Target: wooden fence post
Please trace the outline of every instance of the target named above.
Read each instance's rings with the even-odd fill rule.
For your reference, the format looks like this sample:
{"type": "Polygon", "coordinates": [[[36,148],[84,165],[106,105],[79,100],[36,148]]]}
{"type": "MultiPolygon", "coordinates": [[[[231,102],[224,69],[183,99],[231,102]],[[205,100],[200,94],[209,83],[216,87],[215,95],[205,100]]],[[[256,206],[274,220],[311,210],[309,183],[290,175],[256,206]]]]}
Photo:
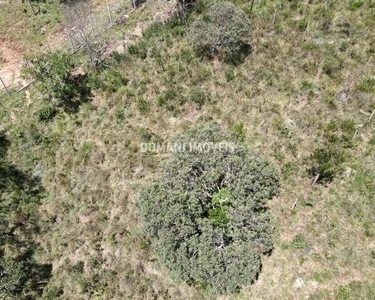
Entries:
{"type": "Polygon", "coordinates": [[[0,76],[0,80],[4,88],[7,92],[10,96],[11,94],[6,85],[0,76]]]}
{"type": "Polygon", "coordinates": [[[274,14],[273,21],[273,25],[274,25],[276,21],[277,13],[278,9],[276,7],[274,14]]]}
{"type": "Polygon", "coordinates": [[[75,51],[75,49],[74,44],[70,35],[70,31],[68,29],[67,33],[69,40],[71,46],[73,51],[75,51]]]}
{"type": "Polygon", "coordinates": [[[113,23],[113,20],[111,10],[110,4],[108,2],[107,7],[108,13],[110,21],[110,25],[114,24],[113,23]]]}
{"type": "Polygon", "coordinates": [[[28,2],[35,16],[37,13],[36,11],[35,11],[33,6],[30,0],[28,0],[28,2]]]}
{"type": "Polygon", "coordinates": [[[252,0],[250,8],[250,14],[252,12],[255,0],[252,0]]]}

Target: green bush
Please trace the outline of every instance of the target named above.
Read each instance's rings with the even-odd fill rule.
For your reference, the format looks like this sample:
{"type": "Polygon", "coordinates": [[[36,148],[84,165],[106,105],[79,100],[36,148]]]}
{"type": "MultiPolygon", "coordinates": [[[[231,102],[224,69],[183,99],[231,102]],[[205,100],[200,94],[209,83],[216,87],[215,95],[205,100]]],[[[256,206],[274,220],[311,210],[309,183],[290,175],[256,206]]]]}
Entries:
{"type": "Polygon", "coordinates": [[[207,13],[199,17],[192,23],[190,31],[190,39],[199,55],[210,57],[218,55],[224,59],[224,60],[236,63],[241,62],[244,58],[248,49],[247,41],[250,31],[250,23],[245,13],[230,2],[222,2],[218,3],[215,3],[209,7],[207,13]]]}
{"type": "Polygon", "coordinates": [[[56,111],[53,107],[49,106],[46,106],[39,109],[39,110],[35,112],[35,117],[36,117],[38,121],[47,123],[48,122],[52,120],[55,116],[56,115],[56,111]]]}
{"type": "Polygon", "coordinates": [[[128,48],[128,52],[132,55],[139,57],[141,59],[146,59],[148,54],[148,47],[146,42],[142,41],[141,41],[136,44],[129,45],[128,48]]]}
{"type": "Polygon", "coordinates": [[[184,103],[184,98],[181,92],[172,87],[171,87],[161,95],[158,97],[157,101],[157,105],[165,107],[168,110],[173,111],[175,110],[184,103]]]}
{"type": "Polygon", "coordinates": [[[295,249],[305,249],[307,247],[307,243],[305,239],[302,235],[298,234],[300,235],[295,236],[295,238],[293,240],[292,244],[295,249]]]}
{"type": "Polygon", "coordinates": [[[27,275],[28,271],[25,263],[16,261],[11,259],[0,258],[0,297],[10,297],[9,300],[13,295],[13,297],[21,293],[24,285],[27,280],[27,275]]]}
{"type": "Polygon", "coordinates": [[[329,146],[328,148],[326,147],[316,149],[310,157],[312,166],[309,171],[312,176],[315,176],[319,174],[319,182],[325,183],[330,182],[334,179],[336,175],[343,171],[342,163],[343,164],[345,160],[345,152],[333,146],[329,146]]]}
{"type": "Polygon", "coordinates": [[[205,103],[210,101],[210,95],[206,92],[204,91],[200,88],[193,88],[191,91],[190,97],[191,101],[197,104],[198,104],[199,108],[201,108],[205,103]]]}
{"type": "Polygon", "coordinates": [[[137,205],[144,228],[157,252],[160,260],[178,279],[197,285],[210,287],[213,292],[221,294],[238,292],[242,286],[250,284],[256,279],[261,267],[261,254],[270,252],[273,247],[269,213],[267,209],[267,202],[278,193],[279,185],[273,168],[256,153],[241,145],[231,148],[202,153],[197,146],[190,149],[190,145],[203,145],[198,143],[221,143],[230,141],[229,135],[220,131],[219,125],[187,131],[186,135],[177,137],[174,142],[180,145],[185,145],[187,151],[176,152],[162,164],[160,176],[155,181],[141,189],[137,205]]]}
{"type": "Polygon", "coordinates": [[[324,183],[331,182],[335,177],[343,171],[343,165],[348,157],[348,149],[354,147],[353,137],[356,130],[355,124],[353,120],[347,119],[346,120],[334,121],[328,122],[324,128],[322,145],[316,149],[310,157],[310,167],[309,171],[312,176],[317,176],[319,173],[319,182],[324,183]]]}
{"type": "Polygon", "coordinates": [[[347,300],[351,298],[351,292],[352,292],[350,287],[348,286],[341,286],[338,291],[336,299],[341,300],[347,300]]]}
{"type": "Polygon", "coordinates": [[[163,30],[164,28],[162,23],[158,22],[154,22],[150,24],[147,29],[145,29],[142,33],[143,37],[147,40],[151,39],[151,38],[156,36],[160,36],[160,34],[163,30]]]}
{"type": "Polygon", "coordinates": [[[304,19],[300,20],[298,22],[298,27],[301,32],[303,32],[307,29],[308,25],[308,22],[304,19]]]}
{"type": "Polygon", "coordinates": [[[91,90],[88,83],[88,79],[86,75],[73,60],[69,54],[58,52],[47,52],[49,53],[36,56],[30,58],[30,67],[24,69],[23,72],[24,76],[35,79],[39,90],[43,95],[48,95],[55,105],[62,107],[69,111],[76,111],[81,103],[87,101],[91,96],[91,90]]]}
{"type": "Polygon", "coordinates": [[[113,69],[109,69],[103,71],[99,73],[91,80],[93,88],[113,93],[117,92],[120,88],[127,85],[129,80],[121,73],[118,71],[113,69]]]}

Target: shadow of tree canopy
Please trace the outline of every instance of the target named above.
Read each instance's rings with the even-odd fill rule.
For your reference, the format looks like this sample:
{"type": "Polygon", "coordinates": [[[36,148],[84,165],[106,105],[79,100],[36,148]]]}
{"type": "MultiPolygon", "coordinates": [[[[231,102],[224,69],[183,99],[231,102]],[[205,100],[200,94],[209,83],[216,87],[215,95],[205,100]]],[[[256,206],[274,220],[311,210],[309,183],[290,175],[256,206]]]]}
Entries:
{"type": "Polygon", "coordinates": [[[0,298],[11,299],[17,298],[26,299],[35,299],[42,294],[44,286],[47,284],[51,276],[52,268],[51,264],[41,264],[36,261],[34,257],[34,253],[39,247],[37,237],[41,230],[43,225],[39,217],[39,206],[45,194],[45,192],[38,178],[33,178],[29,175],[17,169],[18,168],[6,160],[7,153],[10,143],[7,139],[4,132],[0,132],[0,298]]]}

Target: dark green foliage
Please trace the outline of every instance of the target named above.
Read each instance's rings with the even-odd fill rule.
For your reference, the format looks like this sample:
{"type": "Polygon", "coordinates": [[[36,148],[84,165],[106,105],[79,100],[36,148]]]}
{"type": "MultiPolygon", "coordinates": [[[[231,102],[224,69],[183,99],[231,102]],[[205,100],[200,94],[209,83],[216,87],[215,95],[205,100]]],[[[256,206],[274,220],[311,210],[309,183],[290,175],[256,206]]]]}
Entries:
{"type": "Polygon", "coordinates": [[[298,21],[298,26],[299,30],[303,32],[304,31],[306,30],[308,26],[308,22],[304,19],[298,21]]]}
{"type": "Polygon", "coordinates": [[[35,116],[36,117],[38,121],[47,123],[48,122],[52,120],[55,116],[57,112],[53,107],[49,106],[45,106],[36,111],[35,116]]]}
{"type": "Polygon", "coordinates": [[[211,57],[215,55],[218,55],[228,62],[238,63],[242,61],[247,53],[249,48],[246,42],[250,32],[250,23],[245,13],[230,2],[222,2],[218,3],[215,3],[208,8],[207,14],[201,16],[193,22],[190,31],[190,39],[199,55],[211,57]]]}
{"type": "MultiPolygon", "coordinates": [[[[177,1],[178,7],[178,13],[180,17],[185,17],[187,12],[195,5],[197,1],[195,0],[179,0],[177,1]]],[[[200,0],[198,3],[201,2],[200,0]]]]}
{"type": "Polygon", "coordinates": [[[15,296],[21,292],[24,285],[27,279],[27,273],[28,271],[23,262],[18,262],[14,260],[10,259],[6,259],[0,258],[0,296],[9,296],[7,297],[15,296]]]}
{"type": "Polygon", "coordinates": [[[201,108],[205,103],[210,101],[210,95],[206,92],[200,88],[193,88],[191,91],[190,97],[191,101],[195,103],[201,108]]]}
{"type": "Polygon", "coordinates": [[[116,70],[112,69],[108,69],[99,73],[95,76],[94,76],[91,81],[94,89],[98,89],[112,93],[114,93],[118,91],[122,86],[126,86],[128,82],[128,80],[123,74],[116,70]]]}
{"type": "Polygon", "coordinates": [[[5,132],[1,131],[0,132],[0,162],[3,161],[6,155],[8,146],[9,146],[9,141],[7,139],[5,132]]]}
{"type": "Polygon", "coordinates": [[[343,164],[348,156],[347,149],[354,147],[353,138],[356,130],[355,123],[351,120],[343,120],[341,121],[332,121],[327,124],[324,129],[322,146],[316,149],[310,157],[310,167],[309,171],[312,176],[320,175],[319,178],[319,182],[324,183],[332,181],[335,177],[337,175],[341,173],[343,169],[343,164]]]}
{"type": "Polygon", "coordinates": [[[184,98],[181,92],[176,89],[172,87],[171,87],[161,95],[158,97],[157,102],[158,106],[163,106],[167,109],[171,111],[175,110],[184,103],[184,98]]]}
{"type": "Polygon", "coordinates": [[[129,45],[128,50],[130,54],[138,57],[141,59],[145,59],[147,58],[148,50],[148,46],[146,42],[145,41],[141,41],[136,44],[129,45]]]}
{"type": "Polygon", "coordinates": [[[25,76],[35,79],[39,90],[42,94],[46,95],[58,106],[63,108],[68,111],[76,111],[81,103],[88,101],[91,96],[91,90],[88,84],[88,79],[82,70],[78,69],[78,67],[71,57],[67,54],[60,52],[50,52],[30,58],[31,67],[25,68],[23,71],[25,76]]]}
{"type": "Polygon", "coordinates": [[[374,54],[375,52],[375,42],[373,41],[371,41],[369,47],[368,51],[367,51],[369,55],[374,54]]]}
{"type": "Polygon", "coordinates": [[[159,178],[141,190],[137,204],[145,229],[152,241],[162,263],[178,278],[193,284],[209,286],[215,293],[231,293],[238,292],[242,286],[252,283],[256,279],[261,267],[260,255],[272,250],[271,228],[269,214],[267,210],[267,202],[278,193],[278,181],[271,166],[256,153],[244,147],[240,146],[203,153],[196,148],[190,148],[191,143],[219,143],[230,141],[229,136],[221,132],[219,125],[191,130],[184,136],[177,137],[175,141],[178,145],[186,145],[186,151],[176,152],[162,164],[159,178]]]}
{"type": "Polygon", "coordinates": [[[311,160],[313,165],[309,172],[313,175],[319,175],[319,182],[328,182],[332,181],[337,174],[341,173],[343,169],[342,165],[345,160],[345,155],[343,151],[333,146],[328,147],[330,148],[320,148],[315,150],[311,157],[311,160]]]}
{"type": "Polygon", "coordinates": [[[235,77],[235,76],[233,68],[229,68],[225,71],[225,75],[226,79],[228,82],[233,80],[235,77]]]}

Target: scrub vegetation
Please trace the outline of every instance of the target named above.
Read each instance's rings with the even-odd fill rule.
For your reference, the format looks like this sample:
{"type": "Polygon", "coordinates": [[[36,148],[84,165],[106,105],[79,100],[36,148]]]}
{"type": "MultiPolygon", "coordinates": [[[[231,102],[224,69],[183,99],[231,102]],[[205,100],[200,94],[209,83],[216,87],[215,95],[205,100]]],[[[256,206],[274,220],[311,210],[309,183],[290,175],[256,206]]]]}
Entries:
{"type": "MultiPolygon", "coordinates": [[[[375,299],[375,201],[375,138],[374,134],[375,108],[375,4],[373,0],[339,1],[255,0],[251,11],[251,1],[148,1],[102,35],[92,46],[69,57],[68,45],[55,38],[59,51],[45,51],[45,41],[60,34],[65,11],[59,1],[39,1],[41,11],[36,14],[30,11],[29,3],[16,0],[13,6],[0,2],[0,20],[1,36],[0,63],[10,65],[4,47],[9,45],[31,59],[23,72],[27,79],[36,81],[29,88],[9,97],[0,91],[0,299],[375,299]],[[228,141],[237,145],[234,152],[219,151],[207,154],[176,152],[155,153],[140,151],[143,143],[163,144],[194,141],[228,141]]],[[[92,5],[107,18],[106,2],[91,0],[92,5]]]]}

